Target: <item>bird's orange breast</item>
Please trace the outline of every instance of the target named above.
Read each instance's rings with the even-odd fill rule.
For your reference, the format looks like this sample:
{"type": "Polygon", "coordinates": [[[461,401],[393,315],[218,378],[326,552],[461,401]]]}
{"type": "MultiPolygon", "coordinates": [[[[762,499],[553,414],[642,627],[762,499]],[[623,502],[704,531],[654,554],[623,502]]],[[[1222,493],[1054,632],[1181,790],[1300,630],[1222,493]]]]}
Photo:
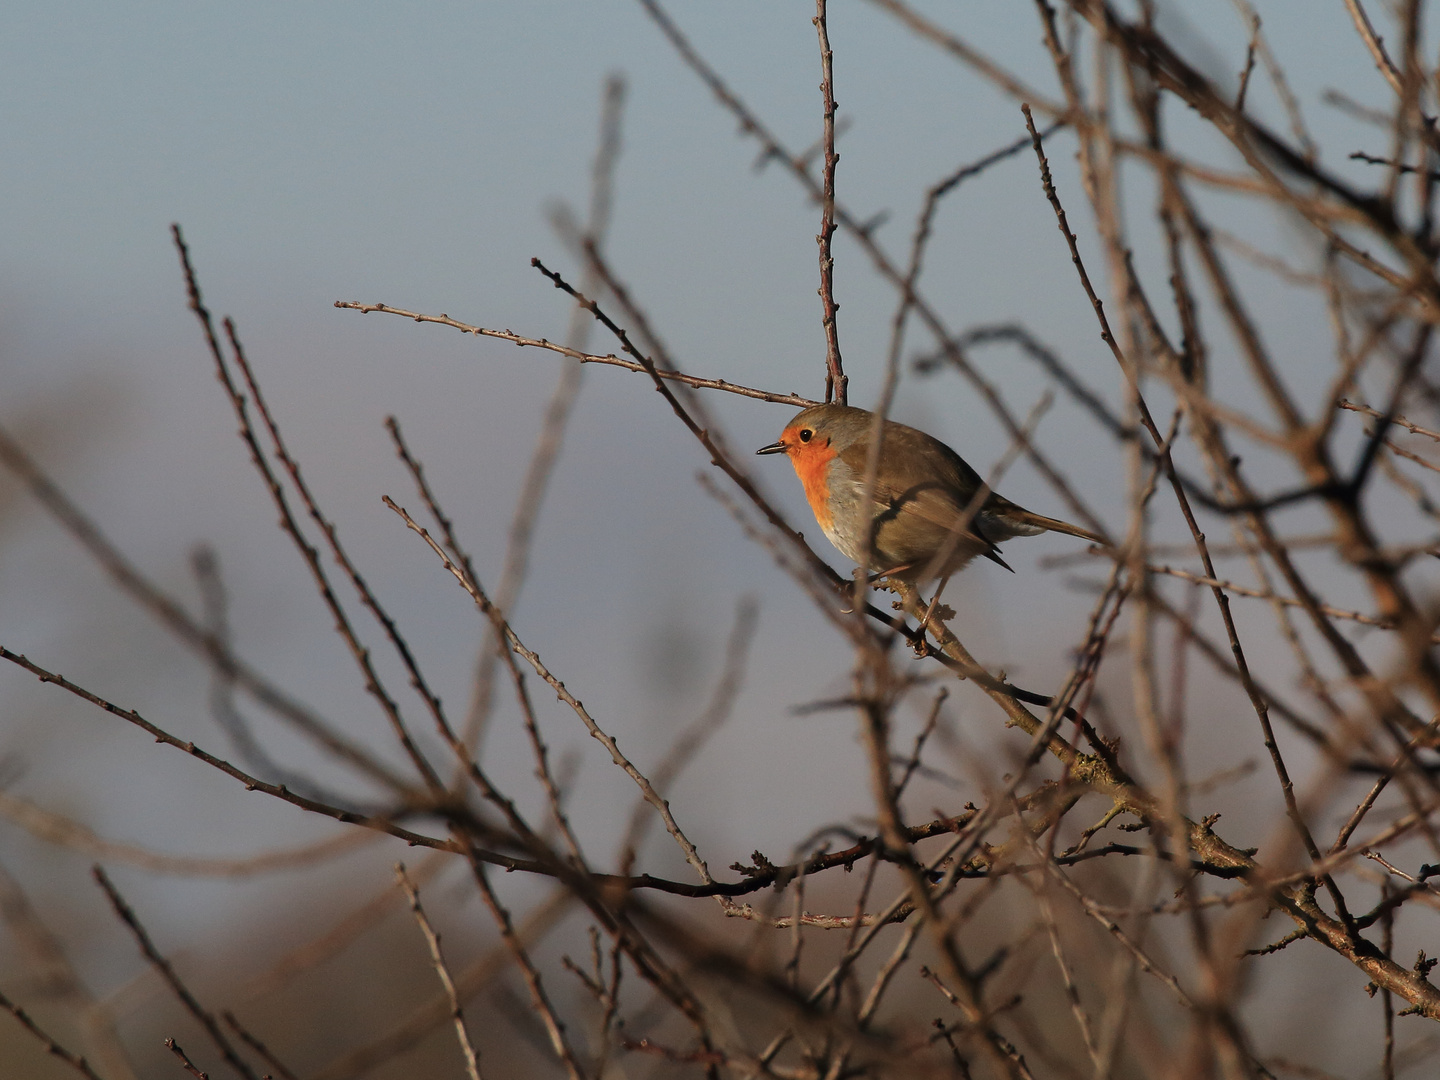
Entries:
{"type": "Polygon", "coordinates": [[[837,456],[828,443],[823,445],[806,445],[798,447],[790,456],[793,467],[802,484],[813,513],[822,530],[829,534],[833,528],[833,519],[830,507],[829,468],[837,456]]]}

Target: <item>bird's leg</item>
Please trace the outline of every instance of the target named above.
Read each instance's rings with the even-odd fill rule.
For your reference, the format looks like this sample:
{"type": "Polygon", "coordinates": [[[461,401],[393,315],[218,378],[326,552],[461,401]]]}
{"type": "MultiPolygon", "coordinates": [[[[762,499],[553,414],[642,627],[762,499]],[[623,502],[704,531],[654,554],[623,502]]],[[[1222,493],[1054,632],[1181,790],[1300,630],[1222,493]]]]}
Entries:
{"type": "Polygon", "coordinates": [[[868,583],[871,587],[875,585],[884,578],[891,577],[913,569],[920,564],[913,562],[887,568],[877,572],[870,576],[868,583]]]}
{"type": "Polygon", "coordinates": [[[922,620],[919,625],[919,634],[922,638],[926,632],[929,624],[939,605],[940,597],[949,580],[949,574],[940,579],[935,592],[922,620]]]}

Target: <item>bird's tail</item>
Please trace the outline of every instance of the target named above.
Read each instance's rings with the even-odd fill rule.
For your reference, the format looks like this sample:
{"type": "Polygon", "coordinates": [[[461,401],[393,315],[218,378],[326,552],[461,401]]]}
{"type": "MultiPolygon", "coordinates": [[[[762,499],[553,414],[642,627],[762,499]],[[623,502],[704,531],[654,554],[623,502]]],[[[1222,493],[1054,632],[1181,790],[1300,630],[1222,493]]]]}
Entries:
{"type": "Polygon", "coordinates": [[[1016,507],[1007,516],[1015,522],[1035,531],[1052,531],[1070,535],[1085,539],[1097,544],[1107,544],[1106,540],[1098,534],[1078,526],[1016,507]]]}

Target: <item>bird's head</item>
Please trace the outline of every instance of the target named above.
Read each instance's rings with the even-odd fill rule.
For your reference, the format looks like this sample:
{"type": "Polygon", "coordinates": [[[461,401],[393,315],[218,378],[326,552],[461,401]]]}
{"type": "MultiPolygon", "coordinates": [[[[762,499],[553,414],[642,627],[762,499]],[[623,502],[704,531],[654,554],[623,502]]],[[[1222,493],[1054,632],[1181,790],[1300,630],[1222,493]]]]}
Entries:
{"type": "Polygon", "coordinates": [[[866,410],[839,405],[829,404],[807,408],[791,419],[776,442],[758,449],[756,454],[787,453],[798,472],[825,464],[868,434],[873,416],[866,410]]]}

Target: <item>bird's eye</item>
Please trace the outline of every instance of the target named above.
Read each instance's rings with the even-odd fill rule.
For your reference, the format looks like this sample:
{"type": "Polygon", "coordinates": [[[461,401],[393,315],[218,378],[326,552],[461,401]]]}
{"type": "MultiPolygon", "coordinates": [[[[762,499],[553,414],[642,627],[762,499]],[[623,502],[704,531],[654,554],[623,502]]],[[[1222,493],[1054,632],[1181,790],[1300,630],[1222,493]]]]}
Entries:
{"type": "Polygon", "coordinates": [[[799,430],[798,437],[802,443],[808,443],[811,439],[813,435],[813,431],[807,428],[799,430]]]}

